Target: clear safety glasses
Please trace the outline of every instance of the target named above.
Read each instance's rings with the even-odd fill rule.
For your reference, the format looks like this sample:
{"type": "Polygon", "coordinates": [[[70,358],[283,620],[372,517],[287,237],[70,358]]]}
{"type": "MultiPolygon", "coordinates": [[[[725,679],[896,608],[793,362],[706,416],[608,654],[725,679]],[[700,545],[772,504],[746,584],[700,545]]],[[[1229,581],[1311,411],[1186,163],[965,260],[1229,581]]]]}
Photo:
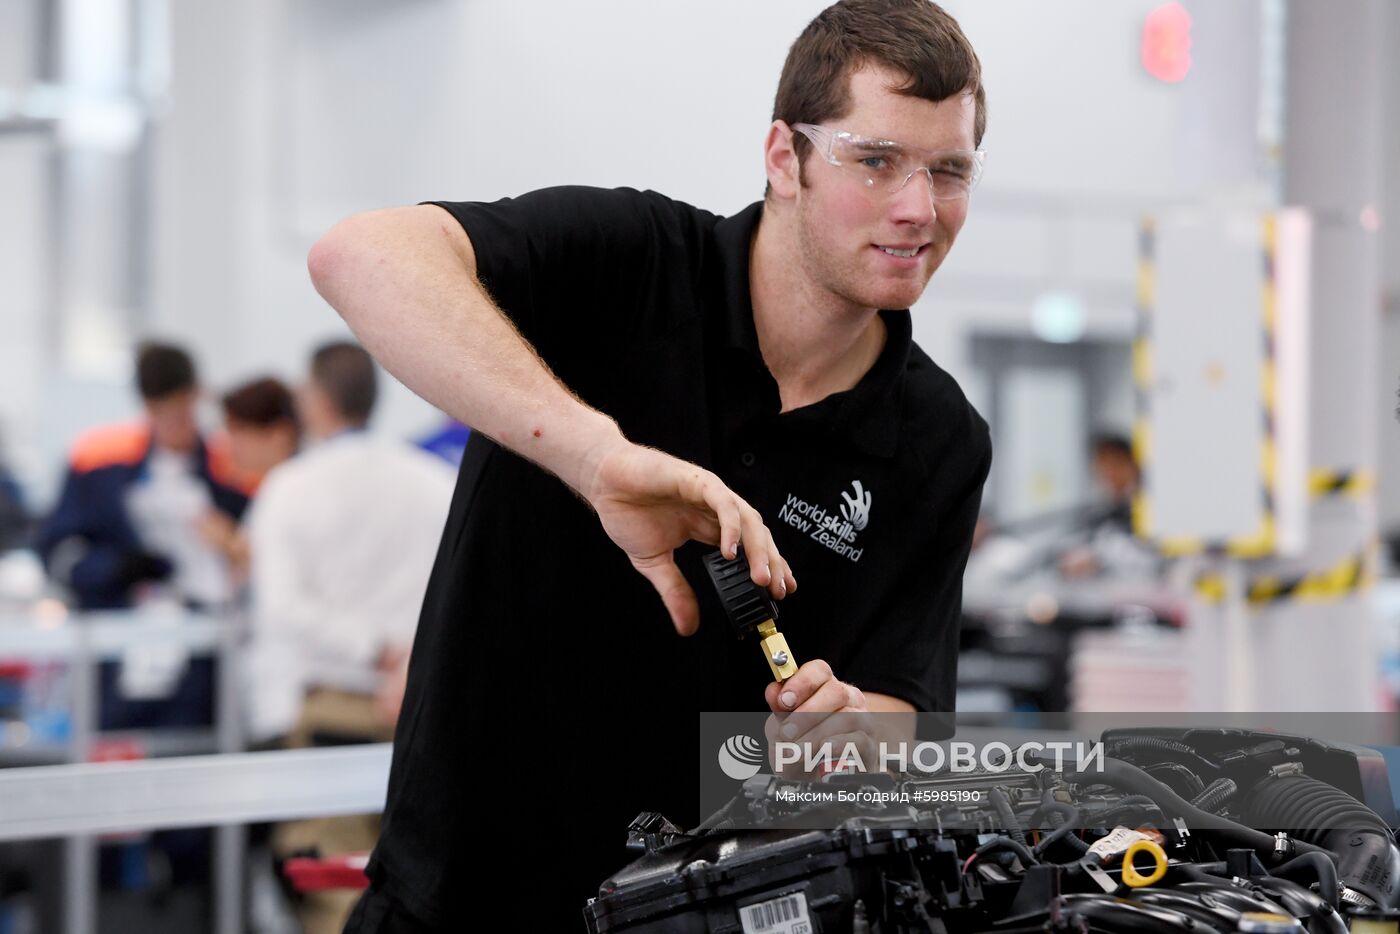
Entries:
{"type": "Polygon", "coordinates": [[[848,132],[810,124],[794,124],[791,129],[804,134],[828,163],[840,167],[854,180],[873,192],[892,194],[901,190],[916,173],[925,172],[934,199],[948,201],[966,198],[981,178],[986,152],[979,150],[926,150],[889,140],[859,136],[848,132]]]}

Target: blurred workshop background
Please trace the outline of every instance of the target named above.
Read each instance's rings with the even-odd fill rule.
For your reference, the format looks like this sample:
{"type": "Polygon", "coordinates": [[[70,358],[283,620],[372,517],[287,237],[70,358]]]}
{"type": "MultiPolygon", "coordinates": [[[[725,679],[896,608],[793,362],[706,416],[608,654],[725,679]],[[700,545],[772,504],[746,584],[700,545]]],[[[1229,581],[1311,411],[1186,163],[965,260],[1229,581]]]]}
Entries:
{"type": "MultiPolygon", "coordinates": [[[[422,577],[382,584],[407,613],[377,656],[347,645],[330,675],[292,664],[245,586],[258,572],[257,533],[238,524],[261,472],[364,420],[331,391],[363,363],[306,275],[307,250],[335,221],[357,210],[437,199],[488,200],[562,183],[652,188],[725,214],[762,197],[761,147],[786,46],[824,2],[520,2],[486,0],[0,0],[0,761],[5,773],[61,764],[168,758],[172,771],[108,799],[80,776],[1,797],[0,931],[296,930],[293,818],[378,802],[387,758],[380,745],[392,723],[422,577]],[[271,778],[238,756],[293,734],[300,706],[317,684],[363,703],[345,727],[299,738],[345,756],[331,765],[293,757],[271,778]],[[152,469],[170,499],[132,505],[134,526],[87,512],[108,487],[121,488],[155,431],[201,453],[198,477],[152,469]],[[141,800],[152,833],[111,812],[141,800]],[[185,830],[202,811],[216,830],[185,830]]],[[[966,584],[959,710],[1394,710],[1400,693],[1400,100],[1400,5],[1389,1],[947,0],[983,60],[989,115],[986,170],[959,242],[914,311],[914,339],[959,381],[993,430],[995,460],[966,584]]],[[[404,449],[377,477],[396,523],[429,529],[429,562],[466,432],[380,372],[370,425],[375,440],[404,449]]],[[[332,547],[294,542],[295,530],[265,530],[270,549],[332,547]]]]}

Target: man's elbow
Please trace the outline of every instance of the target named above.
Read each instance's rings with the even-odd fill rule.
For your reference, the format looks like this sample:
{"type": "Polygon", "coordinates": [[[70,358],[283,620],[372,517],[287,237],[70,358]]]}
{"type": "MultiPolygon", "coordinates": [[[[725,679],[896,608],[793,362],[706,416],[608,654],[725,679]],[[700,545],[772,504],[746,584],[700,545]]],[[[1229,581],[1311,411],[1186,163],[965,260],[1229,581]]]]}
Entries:
{"type": "Polygon", "coordinates": [[[340,221],[312,245],[307,257],[307,268],[313,284],[319,293],[334,305],[334,295],[338,286],[354,267],[353,257],[355,253],[357,240],[361,238],[357,216],[340,221]]]}
{"type": "Polygon", "coordinates": [[[373,285],[385,265],[413,277],[443,270],[474,272],[474,253],[463,229],[439,208],[430,205],[375,210],[352,215],[340,221],[314,244],[307,256],[308,273],[317,291],[343,314],[340,299],[354,295],[373,285]]]}

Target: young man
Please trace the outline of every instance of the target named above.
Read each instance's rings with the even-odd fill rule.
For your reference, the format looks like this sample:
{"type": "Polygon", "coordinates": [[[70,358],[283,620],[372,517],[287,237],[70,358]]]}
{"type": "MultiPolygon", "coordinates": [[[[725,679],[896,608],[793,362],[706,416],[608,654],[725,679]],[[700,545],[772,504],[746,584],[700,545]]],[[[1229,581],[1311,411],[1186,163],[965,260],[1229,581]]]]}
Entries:
{"type": "Polygon", "coordinates": [[[212,514],[237,521],[247,504],[247,490],[223,447],[210,446],[200,435],[196,418],[198,383],[193,361],[182,348],[152,342],[138,349],[135,382],[146,414],[140,422],[99,427],[83,435],[72,446],[68,471],[58,503],[38,532],[37,545],[52,577],[70,590],[81,609],[114,609],[134,606],[144,590],[159,589],[182,601],[208,607],[228,600],[231,585],[221,555],[201,536],[200,527],[212,514]]]}
{"type": "MultiPolygon", "coordinates": [[[[136,385],[146,413],[142,421],[100,427],[84,434],[73,444],[60,499],[37,533],[36,544],[51,577],[68,590],[75,605],[84,611],[134,608],[146,599],[174,599],[196,607],[216,608],[230,599],[232,584],[225,556],[205,538],[204,528],[211,521],[234,524],[247,506],[247,491],[225,451],[201,438],[196,417],[198,382],[193,360],[181,347],[151,342],[137,350],[136,385]]],[[[198,726],[213,723],[214,660],[165,657],[157,668],[142,663],[104,662],[99,667],[99,726],[106,730],[198,726]]]]}
{"type": "Polygon", "coordinates": [[[345,220],[315,246],[308,261],[315,285],[383,364],[419,394],[474,428],[420,619],[381,838],[369,870],[372,884],[348,930],[462,930],[478,906],[509,906],[525,928],[569,930],[602,879],[626,862],[625,826],[641,810],[659,810],[687,827],[698,821],[698,713],[705,710],[896,711],[952,709],[961,579],[991,453],[986,427],[951,379],[911,342],[909,311],[958,236],[979,171],[984,102],[978,59],[952,18],[927,0],[846,0],[819,14],[789,51],[765,147],[766,199],[726,219],[649,192],[557,188],[491,204],[445,203],[377,212],[345,220]],[[757,582],[783,601],[784,633],[804,665],[786,682],[774,684],[756,647],[733,640],[699,562],[712,545],[731,555],[741,541],[757,582]]]}

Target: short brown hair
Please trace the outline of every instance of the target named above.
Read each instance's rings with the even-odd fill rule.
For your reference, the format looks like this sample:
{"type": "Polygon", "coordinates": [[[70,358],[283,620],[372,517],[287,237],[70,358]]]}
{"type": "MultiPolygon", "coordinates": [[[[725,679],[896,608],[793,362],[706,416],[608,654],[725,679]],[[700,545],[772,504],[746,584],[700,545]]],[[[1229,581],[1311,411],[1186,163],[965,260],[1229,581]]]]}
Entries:
{"type": "Polygon", "coordinates": [[[269,427],[283,422],[290,423],[294,428],[298,425],[293,396],[287,386],[275,378],[265,377],[242,384],[225,394],[221,401],[225,417],[229,420],[260,427],[269,427]]]}
{"type": "MultiPolygon", "coordinates": [[[[773,118],[791,125],[802,123],[818,124],[847,115],[851,106],[850,74],[866,65],[878,65],[907,76],[907,83],[898,92],[938,103],[963,92],[972,95],[975,103],[974,146],[980,146],[986,123],[986,104],[979,59],[956,20],[932,0],[840,0],[817,15],[792,45],[782,71],[774,103],[773,118]]],[[[803,134],[794,134],[794,146],[801,163],[811,145],[803,134]]]]}
{"type": "Polygon", "coordinates": [[[183,348],[170,344],[155,342],[144,342],[137,348],[136,363],[136,381],[138,392],[145,401],[161,399],[196,387],[197,377],[193,360],[183,348]]]}
{"type": "Polygon", "coordinates": [[[377,397],[377,379],[373,361],[369,354],[357,344],[347,341],[327,343],[317,349],[311,357],[310,373],[312,381],[326,393],[341,416],[355,423],[362,424],[368,421],[377,397]]]}

